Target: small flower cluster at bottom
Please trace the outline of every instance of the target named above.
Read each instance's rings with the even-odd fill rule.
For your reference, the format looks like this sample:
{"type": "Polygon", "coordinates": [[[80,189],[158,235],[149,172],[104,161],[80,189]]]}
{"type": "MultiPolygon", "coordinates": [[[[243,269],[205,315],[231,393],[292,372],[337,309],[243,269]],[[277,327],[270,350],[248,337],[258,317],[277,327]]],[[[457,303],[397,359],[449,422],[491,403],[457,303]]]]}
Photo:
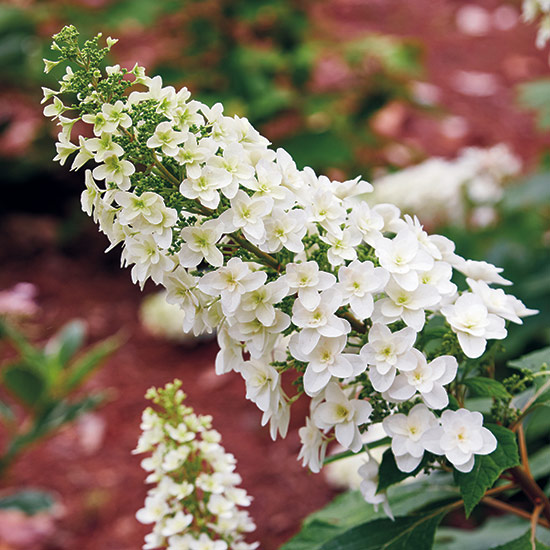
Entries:
{"type": "Polygon", "coordinates": [[[149,472],[147,482],[157,484],[148,492],[144,507],[137,512],[136,517],[143,524],[154,524],[153,531],[145,537],[144,550],[160,548],[171,550],[252,550],[258,547],[258,543],[246,543],[245,534],[254,530],[255,526],[247,511],[239,509],[239,506],[248,506],[252,500],[243,489],[236,486],[241,483],[241,477],[235,471],[236,459],[220,445],[221,435],[212,428],[211,416],[196,415],[191,408],[182,403],[186,397],[181,388],[181,381],[176,380],[162,388],[151,388],[145,396],[156,404],[156,409],[149,407],[143,412],[141,428],[143,432],[134,453],[152,452],[151,456],[142,460],[142,467],[149,472]]]}

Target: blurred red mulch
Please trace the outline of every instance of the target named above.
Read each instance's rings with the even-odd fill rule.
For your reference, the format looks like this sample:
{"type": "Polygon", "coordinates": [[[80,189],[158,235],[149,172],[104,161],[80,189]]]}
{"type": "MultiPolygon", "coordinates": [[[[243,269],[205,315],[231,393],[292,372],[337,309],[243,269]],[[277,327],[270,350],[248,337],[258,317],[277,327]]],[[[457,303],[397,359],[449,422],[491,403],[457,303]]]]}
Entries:
{"type": "MultiPolygon", "coordinates": [[[[63,254],[43,242],[39,250],[35,244],[49,220],[42,220],[33,227],[27,218],[15,217],[4,228],[0,248],[3,252],[0,288],[7,288],[20,281],[27,281],[37,285],[40,310],[30,328],[38,339],[44,339],[70,319],[81,318],[88,323],[90,343],[120,331],[128,337],[126,343],[87,384],[88,389],[109,389],[109,402],[98,411],[26,453],[2,483],[2,489],[32,487],[47,489],[59,495],[63,510],[54,533],[42,529],[47,539],[46,549],[83,550],[134,550],[140,547],[148,528],[135,521],[134,513],[142,506],[147,489],[144,483],[145,473],[139,466],[141,458],[130,454],[137,442],[141,412],[147,404],[143,396],[151,385],[162,385],[176,377],[181,379],[190,404],[200,413],[213,415],[215,427],[221,432],[226,449],[236,455],[244,486],[254,498],[251,513],[258,525],[256,536],[264,550],[275,549],[296,531],[301,519],[330,500],[334,494],[321,477],[308,473],[296,460],[299,449],[298,429],[306,411],[306,402],[296,404],[288,438],[272,442],[268,430],[260,426],[261,413],[252,403],[245,400],[244,382],[234,373],[219,377],[214,374],[215,341],[187,348],[153,338],[143,330],[138,321],[138,307],[144,295],[131,282],[128,271],[117,268],[117,252],[103,256],[103,238],[92,233],[86,236],[77,255],[63,254]],[[15,239],[20,252],[19,257],[9,253],[15,239]],[[20,240],[24,229],[30,241],[27,248],[20,240]]],[[[40,545],[24,546],[36,550],[40,545]]]]}

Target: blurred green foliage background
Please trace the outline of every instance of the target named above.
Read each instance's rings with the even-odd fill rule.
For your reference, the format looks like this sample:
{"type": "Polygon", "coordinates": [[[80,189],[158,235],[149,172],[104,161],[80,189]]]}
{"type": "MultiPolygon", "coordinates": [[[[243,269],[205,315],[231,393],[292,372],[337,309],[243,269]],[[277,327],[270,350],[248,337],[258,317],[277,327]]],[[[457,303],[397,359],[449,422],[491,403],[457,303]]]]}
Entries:
{"type": "Polygon", "coordinates": [[[3,139],[9,142],[9,133],[32,111],[33,119],[26,136],[12,137],[12,143],[4,143],[2,169],[13,179],[27,178],[34,171],[51,170],[52,142],[36,107],[40,97],[40,86],[54,86],[57,72],[44,76],[42,58],[49,56],[50,36],[67,23],[75,24],[84,37],[100,32],[121,38],[113,61],[127,66],[139,62],[152,74],[161,74],[165,84],[188,87],[198,99],[208,104],[223,102],[227,113],[245,116],[276,145],[285,147],[301,166],[308,165],[321,172],[336,168],[342,174],[362,173],[368,177],[380,149],[388,141],[370,130],[369,119],[395,98],[414,103],[408,82],[421,73],[421,50],[416,42],[369,33],[358,39],[336,43],[325,39],[307,16],[308,1],[264,0],[155,0],[90,0],[77,2],[45,0],[44,1],[0,6],[0,74],[20,103],[20,118],[13,103],[11,117],[3,113],[3,139]],[[18,162],[24,153],[25,163],[18,162]]]}

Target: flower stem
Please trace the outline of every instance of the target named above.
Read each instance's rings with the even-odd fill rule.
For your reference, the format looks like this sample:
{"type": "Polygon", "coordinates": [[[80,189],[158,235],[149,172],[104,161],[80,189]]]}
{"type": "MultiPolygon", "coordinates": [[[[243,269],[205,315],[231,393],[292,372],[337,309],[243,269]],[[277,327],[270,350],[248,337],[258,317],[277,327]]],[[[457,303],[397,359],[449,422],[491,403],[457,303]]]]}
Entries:
{"type": "Polygon", "coordinates": [[[536,507],[542,504],[542,513],[546,519],[550,522],[550,501],[546,495],[536,482],[530,473],[528,473],[518,465],[516,467],[509,469],[516,482],[533,503],[536,507]]]}
{"type": "MultiPolygon", "coordinates": [[[[502,501],[496,499],[491,497],[484,497],[482,500],[483,503],[490,507],[504,511],[532,521],[532,526],[534,518],[534,525],[539,524],[545,527],[550,527],[550,522],[540,517],[540,510],[537,515],[535,519],[533,514],[502,501]]],[[[542,507],[539,508],[542,510],[542,507]]]]}

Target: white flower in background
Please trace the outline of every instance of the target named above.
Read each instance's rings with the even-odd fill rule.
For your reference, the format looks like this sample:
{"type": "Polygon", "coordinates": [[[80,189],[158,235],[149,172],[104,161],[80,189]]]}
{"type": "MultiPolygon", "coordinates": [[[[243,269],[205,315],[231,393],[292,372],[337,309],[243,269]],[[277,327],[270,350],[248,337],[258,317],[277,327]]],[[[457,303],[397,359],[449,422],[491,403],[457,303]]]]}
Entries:
{"type": "Polygon", "coordinates": [[[360,467],[358,472],[362,479],[359,489],[366,502],[374,505],[376,512],[381,503],[386,514],[386,515],[393,519],[393,515],[388,500],[386,491],[378,492],[378,479],[379,465],[375,460],[371,459],[360,467]]]}
{"type": "Polygon", "coordinates": [[[171,304],[166,301],[166,292],[160,292],[146,297],[142,302],[140,309],[140,318],[141,322],[150,333],[158,337],[162,337],[175,342],[185,342],[190,340],[190,337],[182,330],[185,313],[179,306],[171,304]]]}
{"type": "Polygon", "coordinates": [[[354,260],[347,266],[339,267],[338,274],[339,283],[338,288],[342,294],[344,303],[349,303],[351,310],[356,317],[361,320],[366,319],[371,316],[374,306],[373,295],[382,291],[389,280],[389,273],[381,267],[375,267],[371,261],[361,262],[354,260]]]}
{"type": "Polygon", "coordinates": [[[467,357],[476,358],[482,355],[486,347],[487,339],[504,339],[507,334],[504,319],[489,312],[481,297],[476,294],[467,293],[460,296],[453,305],[448,305],[441,308],[442,313],[457,336],[461,347],[467,357]]]}
{"type": "Polygon", "coordinates": [[[321,299],[319,292],[327,290],[336,284],[336,277],[332,274],[326,272],[320,271],[317,263],[313,261],[308,261],[303,263],[291,263],[287,264],[286,269],[285,279],[290,289],[298,292],[298,298],[303,307],[311,311],[318,307],[321,299]]]}
{"type": "Polygon", "coordinates": [[[423,441],[426,450],[439,455],[445,455],[457,470],[466,473],[472,470],[475,460],[475,455],[486,455],[492,453],[497,448],[497,441],[495,437],[488,429],[483,427],[483,417],[481,413],[469,411],[465,409],[458,409],[457,411],[445,410],[440,417],[440,426],[431,429],[424,434],[423,441]]]}
{"type": "Polygon", "coordinates": [[[413,370],[416,364],[415,358],[411,351],[417,336],[413,328],[408,327],[392,333],[388,327],[379,323],[375,323],[370,330],[368,343],[361,349],[360,357],[369,367],[369,378],[375,390],[382,392],[387,390],[394,381],[397,369],[404,371],[413,370]]]}
{"type": "Polygon", "coordinates": [[[411,472],[418,467],[423,457],[425,449],[423,442],[423,437],[426,432],[431,429],[439,426],[438,420],[432,412],[423,404],[417,404],[409,411],[408,415],[398,413],[385,418],[383,422],[383,426],[386,434],[392,438],[391,448],[395,458],[398,468],[402,471],[407,472],[411,472]]]}
{"type": "Polygon", "coordinates": [[[456,358],[449,356],[441,356],[428,363],[423,353],[415,349],[410,352],[414,355],[415,363],[414,368],[400,373],[395,379],[387,392],[389,399],[399,402],[410,400],[418,392],[426,404],[433,409],[441,409],[447,406],[449,401],[447,393],[443,386],[453,381],[456,376],[458,365],[456,358]]]}
{"type": "Polygon", "coordinates": [[[502,195],[502,186],[507,179],[518,174],[521,168],[521,162],[506,145],[501,144],[487,149],[473,147],[462,150],[456,159],[431,158],[419,164],[382,177],[373,182],[374,191],[363,196],[371,205],[383,203],[393,203],[404,211],[418,216],[423,223],[433,225],[447,223],[463,225],[469,221],[471,208],[483,206],[491,207],[499,201],[502,195]]]}
{"type": "Polygon", "coordinates": [[[363,445],[358,427],[367,422],[372,412],[372,405],[366,401],[355,399],[350,399],[337,384],[331,383],[326,388],[324,394],[325,400],[316,407],[312,415],[312,419],[316,426],[324,430],[334,428],[336,439],[344,448],[357,452],[361,449],[363,445]]]}

